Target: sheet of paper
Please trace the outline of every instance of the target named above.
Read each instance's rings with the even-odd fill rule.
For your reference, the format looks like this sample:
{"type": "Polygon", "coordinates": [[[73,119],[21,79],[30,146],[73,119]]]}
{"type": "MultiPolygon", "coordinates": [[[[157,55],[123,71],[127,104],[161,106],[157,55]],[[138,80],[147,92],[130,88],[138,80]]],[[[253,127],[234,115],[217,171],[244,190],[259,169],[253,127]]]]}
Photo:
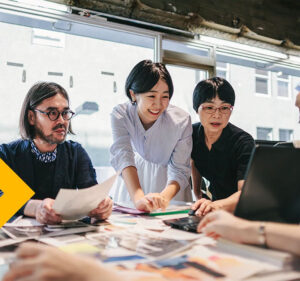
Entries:
{"type": "Polygon", "coordinates": [[[11,223],[7,223],[3,226],[8,227],[24,227],[37,226],[41,226],[44,224],[39,223],[36,219],[32,218],[27,218],[22,217],[24,218],[17,219],[11,223]]]}
{"type": "MultiPolygon", "coordinates": [[[[113,211],[136,215],[140,215],[149,214],[148,212],[138,210],[134,207],[133,203],[127,203],[121,202],[123,203],[117,203],[115,202],[114,204],[113,211]]],[[[181,211],[188,210],[190,209],[190,205],[185,204],[183,205],[169,205],[164,211],[160,209],[157,210],[150,213],[150,215],[158,215],[163,216],[166,212],[169,216],[170,214],[168,213],[172,212],[176,213],[181,211]]]]}
{"type": "Polygon", "coordinates": [[[171,237],[175,239],[192,240],[198,239],[197,240],[198,243],[199,238],[203,237],[203,235],[196,233],[189,232],[172,228],[168,227],[165,231],[160,234],[162,238],[163,237],[171,237]]]}
{"type": "Polygon", "coordinates": [[[60,246],[59,248],[64,251],[69,253],[78,254],[94,254],[100,252],[101,250],[97,247],[87,242],[80,242],[78,243],[73,243],[65,245],[60,246]]]}
{"type": "Polygon", "coordinates": [[[72,220],[79,219],[87,215],[91,211],[96,208],[101,201],[107,197],[112,186],[118,174],[116,174],[107,180],[100,184],[87,188],[77,190],[71,189],[60,189],[58,194],[53,205],[53,209],[54,209],[56,213],[61,215],[63,219],[72,220]]]}
{"type": "Polygon", "coordinates": [[[137,209],[124,206],[118,205],[119,204],[114,204],[113,211],[115,211],[129,214],[140,215],[145,214],[145,212],[143,211],[137,210],[137,209]]]}
{"type": "MultiPolygon", "coordinates": [[[[149,219],[141,218],[139,219],[138,219],[136,227],[138,227],[142,229],[152,230],[157,231],[161,231],[161,232],[166,230],[170,228],[170,226],[168,226],[161,221],[163,220],[155,219],[149,219]]],[[[169,237],[171,237],[170,235],[169,237]]]]}
{"type": "MultiPolygon", "coordinates": [[[[189,251],[188,255],[190,260],[201,263],[217,270],[221,272],[227,276],[231,280],[242,280],[249,277],[261,272],[274,271],[281,269],[273,265],[249,258],[241,257],[242,256],[226,253],[222,252],[224,251],[219,251],[218,247],[211,247],[196,245],[189,251]]],[[[273,280],[272,278],[268,280],[273,280]]]]}
{"type": "Polygon", "coordinates": [[[43,237],[39,239],[40,242],[57,247],[60,246],[72,243],[82,242],[86,240],[87,239],[83,236],[75,234],[71,234],[69,235],[53,237],[43,237]]]}

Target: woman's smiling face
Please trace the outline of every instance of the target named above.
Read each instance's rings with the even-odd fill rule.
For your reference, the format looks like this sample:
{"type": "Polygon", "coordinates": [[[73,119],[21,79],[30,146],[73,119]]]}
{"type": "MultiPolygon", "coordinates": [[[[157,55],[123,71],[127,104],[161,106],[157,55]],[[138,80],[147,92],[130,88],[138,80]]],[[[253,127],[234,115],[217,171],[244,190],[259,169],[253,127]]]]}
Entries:
{"type": "Polygon", "coordinates": [[[164,111],[165,111],[169,104],[170,98],[168,85],[164,80],[160,79],[154,87],[149,91],[145,93],[139,94],[140,93],[135,94],[131,89],[130,92],[133,101],[136,101],[137,105],[138,114],[141,121],[145,129],[149,129],[164,111]]]}

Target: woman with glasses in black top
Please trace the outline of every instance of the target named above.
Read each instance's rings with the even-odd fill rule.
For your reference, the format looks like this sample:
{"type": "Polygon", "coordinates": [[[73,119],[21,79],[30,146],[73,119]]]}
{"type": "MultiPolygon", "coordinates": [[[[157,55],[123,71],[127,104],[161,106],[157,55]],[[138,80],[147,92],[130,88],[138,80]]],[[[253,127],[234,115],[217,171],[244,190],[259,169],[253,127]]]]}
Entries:
{"type": "Polygon", "coordinates": [[[198,216],[202,216],[213,210],[220,209],[224,209],[230,211],[234,211],[237,202],[243,185],[246,169],[254,143],[252,136],[229,122],[230,117],[232,113],[235,101],[235,93],[229,82],[222,78],[216,77],[199,82],[194,91],[193,96],[193,108],[198,114],[200,119],[200,123],[193,124],[192,176],[194,193],[199,200],[192,206],[198,216]],[[202,177],[209,181],[208,193],[211,193],[211,198],[201,192],[201,186],[203,182],[202,177]]]}

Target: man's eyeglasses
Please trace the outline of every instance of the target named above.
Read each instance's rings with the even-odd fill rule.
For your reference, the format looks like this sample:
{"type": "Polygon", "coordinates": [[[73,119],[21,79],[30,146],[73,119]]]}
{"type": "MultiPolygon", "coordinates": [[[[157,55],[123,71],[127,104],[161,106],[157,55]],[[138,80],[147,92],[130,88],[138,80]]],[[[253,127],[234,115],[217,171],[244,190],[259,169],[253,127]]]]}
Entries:
{"type": "Polygon", "coordinates": [[[50,120],[53,121],[57,120],[61,114],[64,120],[69,120],[73,117],[75,113],[70,110],[65,110],[61,112],[60,112],[56,109],[51,110],[47,112],[37,109],[35,109],[33,110],[41,113],[47,115],[50,120]]]}
{"type": "Polygon", "coordinates": [[[204,106],[200,105],[200,109],[204,111],[204,112],[208,114],[213,114],[217,112],[215,111],[219,110],[220,113],[226,115],[224,114],[228,114],[233,110],[233,106],[224,106],[226,105],[218,107],[210,106],[204,106]]]}

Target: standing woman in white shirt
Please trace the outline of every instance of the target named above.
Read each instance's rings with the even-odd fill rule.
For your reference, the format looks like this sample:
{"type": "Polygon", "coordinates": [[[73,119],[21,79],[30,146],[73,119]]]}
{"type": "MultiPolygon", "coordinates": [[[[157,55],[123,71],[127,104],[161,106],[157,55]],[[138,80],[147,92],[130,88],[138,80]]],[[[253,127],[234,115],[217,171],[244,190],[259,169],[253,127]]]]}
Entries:
{"type": "Polygon", "coordinates": [[[152,211],[160,208],[165,209],[171,200],[182,201],[191,201],[192,197],[189,179],[191,173],[190,160],[192,145],[192,129],[190,117],[186,112],[179,108],[169,104],[173,93],[173,84],[169,73],[164,65],[160,63],[154,63],[149,60],[143,60],[133,68],[126,80],[125,89],[129,102],[116,106],[111,113],[111,122],[113,138],[113,144],[110,149],[111,155],[111,163],[115,170],[121,172],[112,198],[116,202],[132,202],[137,209],[147,211],[152,211]]]}

